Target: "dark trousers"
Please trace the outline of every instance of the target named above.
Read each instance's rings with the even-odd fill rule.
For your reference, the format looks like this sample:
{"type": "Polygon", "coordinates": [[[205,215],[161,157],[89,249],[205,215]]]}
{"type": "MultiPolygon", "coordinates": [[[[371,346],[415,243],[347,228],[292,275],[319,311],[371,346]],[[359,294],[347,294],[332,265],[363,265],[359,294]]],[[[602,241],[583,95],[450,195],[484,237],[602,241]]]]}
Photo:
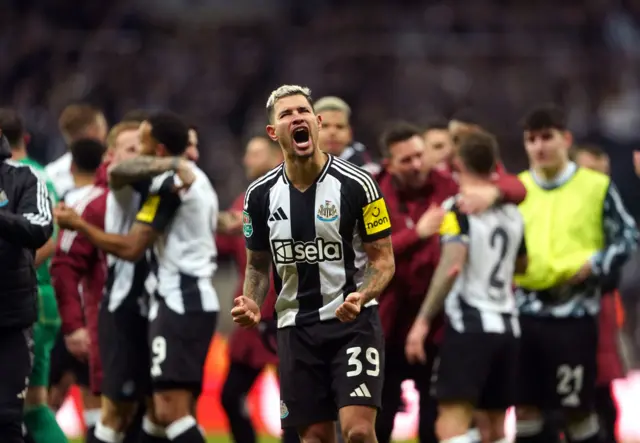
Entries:
{"type": "MultiPolygon", "coordinates": [[[[227,416],[233,439],[237,443],[256,443],[257,441],[255,430],[246,407],[245,400],[250,390],[263,368],[256,368],[236,362],[231,362],[228,374],[222,392],[221,402],[227,416]]],[[[295,429],[284,429],[282,442],[286,443],[299,443],[299,439],[295,429]]]]}
{"type": "Polygon", "coordinates": [[[27,381],[32,369],[33,353],[33,329],[30,327],[25,329],[17,328],[4,328],[0,330],[0,440],[4,443],[20,443],[24,441],[22,424],[23,420],[24,400],[27,388],[27,381]]]}
{"type": "Polygon", "coordinates": [[[437,402],[430,394],[433,364],[438,349],[434,346],[427,346],[427,365],[410,365],[406,359],[403,347],[388,345],[386,350],[385,381],[382,396],[383,409],[378,413],[376,424],[376,433],[379,443],[386,443],[390,442],[396,414],[400,409],[403,402],[401,388],[401,383],[408,379],[413,379],[416,387],[420,394],[419,411],[419,443],[439,443],[435,433],[435,422],[437,418],[438,410],[437,402]]]}

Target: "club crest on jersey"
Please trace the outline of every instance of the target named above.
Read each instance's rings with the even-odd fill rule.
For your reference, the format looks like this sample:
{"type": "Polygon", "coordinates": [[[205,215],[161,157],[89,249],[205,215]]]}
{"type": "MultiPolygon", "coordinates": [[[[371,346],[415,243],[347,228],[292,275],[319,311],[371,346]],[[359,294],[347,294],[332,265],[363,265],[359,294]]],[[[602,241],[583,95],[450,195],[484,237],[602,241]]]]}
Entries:
{"type": "Polygon", "coordinates": [[[248,238],[252,236],[253,232],[252,220],[249,214],[245,211],[243,211],[243,232],[244,236],[248,238]]]}
{"type": "Polygon", "coordinates": [[[330,201],[326,199],[325,203],[320,205],[317,215],[317,219],[324,222],[330,222],[335,221],[338,217],[338,212],[336,206],[330,201]]]}
{"type": "Polygon", "coordinates": [[[0,190],[0,207],[2,207],[6,206],[9,202],[8,198],[5,191],[4,190],[0,190]]]}
{"type": "Polygon", "coordinates": [[[281,419],[285,419],[289,414],[288,408],[287,407],[285,403],[281,399],[280,404],[280,417],[281,419]]]}

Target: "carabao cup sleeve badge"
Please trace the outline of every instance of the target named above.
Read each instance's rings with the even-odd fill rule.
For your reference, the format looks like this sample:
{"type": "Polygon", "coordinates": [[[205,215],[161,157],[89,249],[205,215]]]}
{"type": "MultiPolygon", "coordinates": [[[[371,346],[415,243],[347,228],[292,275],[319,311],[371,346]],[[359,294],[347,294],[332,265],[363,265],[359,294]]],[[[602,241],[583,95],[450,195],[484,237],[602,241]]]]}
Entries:
{"type": "Polygon", "coordinates": [[[253,232],[252,220],[249,214],[245,211],[243,211],[243,232],[244,236],[248,238],[252,236],[253,232]]]}

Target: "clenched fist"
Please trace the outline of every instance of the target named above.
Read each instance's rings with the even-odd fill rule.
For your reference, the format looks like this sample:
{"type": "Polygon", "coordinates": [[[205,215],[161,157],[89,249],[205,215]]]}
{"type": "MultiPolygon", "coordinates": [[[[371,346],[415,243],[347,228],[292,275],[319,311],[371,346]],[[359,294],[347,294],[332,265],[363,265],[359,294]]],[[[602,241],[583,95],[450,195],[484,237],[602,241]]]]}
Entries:
{"type": "Polygon", "coordinates": [[[256,302],[249,298],[242,295],[234,299],[234,306],[231,311],[231,313],[234,322],[245,328],[251,328],[257,326],[261,319],[260,309],[256,302]]]}
{"type": "Polygon", "coordinates": [[[341,305],[336,309],[335,313],[337,318],[342,322],[349,322],[354,320],[359,315],[364,298],[362,294],[357,292],[354,292],[349,294],[341,305]]]}
{"type": "Polygon", "coordinates": [[[55,209],[54,207],[53,214],[56,222],[60,228],[74,231],[78,229],[82,222],[82,218],[80,216],[75,210],[70,207],[66,206],[64,202],[60,202],[55,209]]]}

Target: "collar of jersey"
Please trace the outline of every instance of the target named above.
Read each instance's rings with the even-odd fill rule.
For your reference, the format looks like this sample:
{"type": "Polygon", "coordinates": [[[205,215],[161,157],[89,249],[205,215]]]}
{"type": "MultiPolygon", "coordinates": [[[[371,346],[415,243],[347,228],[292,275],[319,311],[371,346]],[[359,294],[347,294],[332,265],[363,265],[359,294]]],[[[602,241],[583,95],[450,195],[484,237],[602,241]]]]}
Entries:
{"type": "MultiPolygon", "coordinates": [[[[328,159],[320,173],[314,182],[314,184],[321,182],[326,176],[331,164],[334,160],[334,156],[330,154],[326,154],[328,157],[328,159]]],[[[282,177],[285,184],[291,184],[286,174],[286,166],[284,162],[282,165],[282,177]]]]}
{"type": "Polygon", "coordinates": [[[531,175],[535,182],[541,187],[548,190],[554,189],[559,187],[563,185],[569,181],[577,171],[577,165],[573,162],[569,162],[565,168],[557,177],[552,180],[547,180],[541,177],[532,169],[531,171],[531,175]]]}

